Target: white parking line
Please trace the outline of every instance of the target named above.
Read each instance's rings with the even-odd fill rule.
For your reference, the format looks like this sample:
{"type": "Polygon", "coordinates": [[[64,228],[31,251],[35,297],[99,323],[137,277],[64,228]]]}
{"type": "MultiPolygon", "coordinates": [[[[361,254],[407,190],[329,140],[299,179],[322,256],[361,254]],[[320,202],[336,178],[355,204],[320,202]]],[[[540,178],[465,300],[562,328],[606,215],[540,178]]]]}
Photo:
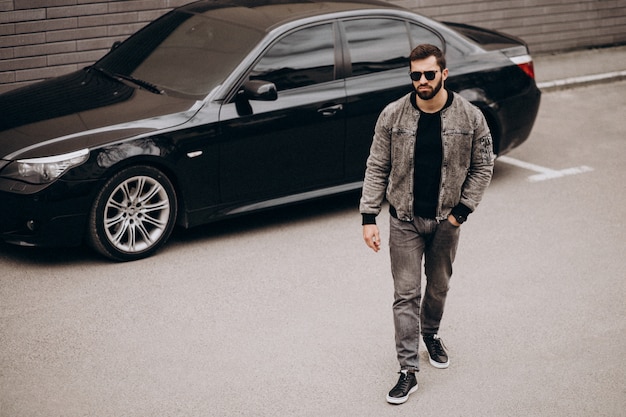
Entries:
{"type": "Polygon", "coordinates": [[[626,70],[622,70],[613,72],[581,76],[551,81],[537,83],[538,88],[543,91],[555,90],[570,86],[577,86],[599,82],[606,81],[617,81],[626,78],[626,70]]]}
{"type": "Polygon", "coordinates": [[[532,171],[538,172],[539,173],[528,177],[529,182],[536,182],[551,179],[593,171],[593,168],[587,166],[583,166],[563,169],[561,170],[555,170],[530,163],[518,160],[517,159],[505,156],[501,156],[496,160],[502,162],[532,171]]]}

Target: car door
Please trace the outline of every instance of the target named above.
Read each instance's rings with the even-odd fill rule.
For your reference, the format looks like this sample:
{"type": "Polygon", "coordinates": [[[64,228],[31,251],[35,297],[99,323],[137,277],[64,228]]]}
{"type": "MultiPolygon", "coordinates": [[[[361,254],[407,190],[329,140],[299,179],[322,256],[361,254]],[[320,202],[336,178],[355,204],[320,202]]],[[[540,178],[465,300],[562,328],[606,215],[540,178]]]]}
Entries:
{"type": "Polygon", "coordinates": [[[347,126],[346,159],[346,175],[350,180],[359,178],[362,180],[376,121],[380,113],[386,105],[411,91],[412,85],[409,76],[409,56],[413,47],[420,43],[431,43],[442,47],[442,42],[438,35],[426,28],[400,19],[373,17],[363,18],[342,21],[342,29],[345,34],[346,57],[349,61],[348,75],[346,80],[347,100],[346,108],[347,126]]]}
{"type": "Polygon", "coordinates": [[[345,90],[344,81],[336,78],[335,23],[323,23],[293,31],[280,38],[269,47],[252,68],[246,79],[273,82],[278,90],[277,99],[273,101],[261,101],[251,100],[244,105],[233,102],[222,105],[220,117],[224,139],[220,147],[220,183],[222,202],[227,203],[275,198],[291,194],[318,189],[338,183],[344,178],[345,119],[343,108],[345,104],[345,90]]]}

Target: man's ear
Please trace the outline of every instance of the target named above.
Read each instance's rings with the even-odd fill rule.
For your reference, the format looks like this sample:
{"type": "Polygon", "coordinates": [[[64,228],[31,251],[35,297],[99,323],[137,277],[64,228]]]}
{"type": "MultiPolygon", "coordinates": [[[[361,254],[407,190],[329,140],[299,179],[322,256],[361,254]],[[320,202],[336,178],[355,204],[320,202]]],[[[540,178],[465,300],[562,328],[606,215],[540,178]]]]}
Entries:
{"type": "Polygon", "coordinates": [[[443,80],[446,80],[448,77],[448,72],[449,74],[448,68],[446,68],[442,70],[442,76],[443,80]]]}

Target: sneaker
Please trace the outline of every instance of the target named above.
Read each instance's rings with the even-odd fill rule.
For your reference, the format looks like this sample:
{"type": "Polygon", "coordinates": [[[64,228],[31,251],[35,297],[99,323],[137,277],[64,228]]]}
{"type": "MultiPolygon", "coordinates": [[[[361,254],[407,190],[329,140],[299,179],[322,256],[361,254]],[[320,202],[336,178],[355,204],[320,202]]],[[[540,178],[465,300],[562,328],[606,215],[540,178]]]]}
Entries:
{"type": "Polygon", "coordinates": [[[435,367],[441,369],[446,369],[449,365],[449,359],[442,340],[441,340],[437,334],[427,334],[422,336],[429,355],[429,360],[431,365],[435,367]]]}
{"type": "Polygon", "coordinates": [[[392,389],[387,396],[387,402],[394,404],[401,404],[407,401],[410,394],[418,390],[418,386],[417,381],[414,372],[401,371],[399,379],[396,385],[392,389]]]}

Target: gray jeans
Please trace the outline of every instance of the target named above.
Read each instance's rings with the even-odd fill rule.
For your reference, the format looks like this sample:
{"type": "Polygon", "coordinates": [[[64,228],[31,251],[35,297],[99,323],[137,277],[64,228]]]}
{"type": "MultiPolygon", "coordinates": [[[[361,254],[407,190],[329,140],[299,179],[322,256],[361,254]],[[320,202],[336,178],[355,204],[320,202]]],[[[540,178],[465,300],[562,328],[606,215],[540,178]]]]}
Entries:
{"type": "Polygon", "coordinates": [[[461,228],[456,227],[446,220],[439,222],[433,219],[416,218],[411,222],[402,221],[390,216],[390,253],[392,274],[394,281],[394,299],[393,308],[397,356],[401,369],[419,371],[419,361],[418,350],[420,334],[433,334],[438,332],[452,273],[452,266],[456,253],[461,228]],[[422,303],[421,283],[422,257],[424,261],[424,269],[426,277],[426,286],[422,303]]]}

